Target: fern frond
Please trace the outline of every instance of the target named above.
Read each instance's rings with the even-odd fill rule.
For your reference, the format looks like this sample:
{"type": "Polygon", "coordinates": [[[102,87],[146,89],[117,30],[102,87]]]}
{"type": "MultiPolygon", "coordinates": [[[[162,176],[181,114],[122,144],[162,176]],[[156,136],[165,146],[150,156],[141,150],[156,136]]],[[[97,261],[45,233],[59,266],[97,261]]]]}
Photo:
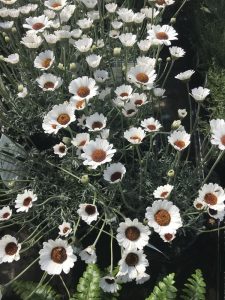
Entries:
{"type": "Polygon", "coordinates": [[[205,288],[206,286],[201,270],[197,269],[194,274],[193,273],[189,279],[188,279],[184,289],[183,290],[183,294],[181,297],[181,299],[188,300],[205,300],[205,296],[206,290],[205,288]]]}

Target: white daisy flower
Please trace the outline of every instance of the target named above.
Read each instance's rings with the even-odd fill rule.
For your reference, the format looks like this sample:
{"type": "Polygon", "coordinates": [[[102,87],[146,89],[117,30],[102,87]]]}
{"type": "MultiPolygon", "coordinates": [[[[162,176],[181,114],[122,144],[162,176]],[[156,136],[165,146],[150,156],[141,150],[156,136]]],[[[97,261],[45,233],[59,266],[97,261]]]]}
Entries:
{"type": "Polygon", "coordinates": [[[61,78],[49,73],[43,73],[43,75],[42,75],[36,79],[37,82],[40,88],[44,91],[54,91],[54,90],[59,88],[62,85],[63,81],[61,78]]]}
{"type": "Polygon", "coordinates": [[[154,69],[156,63],[156,59],[155,58],[151,58],[146,56],[139,56],[137,59],[137,64],[140,65],[145,65],[150,66],[148,67],[154,69]]]}
{"type": "Polygon", "coordinates": [[[168,141],[176,150],[181,151],[185,149],[190,143],[190,134],[186,133],[183,129],[182,131],[173,131],[168,138],[168,141]]]}
{"type": "MultiPolygon", "coordinates": [[[[132,117],[137,114],[138,110],[137,107],[133,102],[129,102],[124,104],[124,103],[122,100],[122,104],[121,106],[125,107],[122,110],[122,112],[124,116],[130,118],[128,117],[132,117]]],[[[114,101],[115,104],[119,106],[120,106],[120,103],[117,103],[114,101]]],[[[119,101],[121,101],[120,98],[119,101]]]]}
{"type": "Polygon", "coordinates": [[[101,61],[102,57],[99,55],[97,55],[93,54],[86,57],[86,62],[88,63],[89,67],[93,68],[97,68],[99,65],[101,61]]]}
{"type": "Polygon", "coordinates": [[[95,249],[93,246],[89,246],[83,250],[79,253],[79,255],[81,259],[81,260],[85,261],[86,264],[92,264],[96,263],[97,259],[97,257],[95,249]]]}
{"type": "Polygon", "coordinates": [[[124,220],[126,221],[119,224],[119,228],[117,230],[117,234],[116,238],[118,242],[118,244],[127,250],[134,249],[132,248],[142,249],[148,244],[150,232],[148,226],[145,226],[136,219],[132,220],[128,218],[124,220]]]}
{"type": "Polygon", "coordinates": [[[28,48],[32,49],[36,49],[37,48],[42,44],[43,40],[40,36],[35,35],[37,34],[31,33],[27,33],[26,36],[23,37],[21,43],[22,44],[28,48]]]}
{"type": "Polygon", "coordinates": [[[70,123],[75,121],[76,119],[75,115],[74,114],[74,107],[69,104],[63,103],[65,104],[61,104],[53,106],[52,110],[48,112],[48,113],[44,118],[42,126],[46,134],[47,133],[54,133],[56,134],[60,128],[66,128],[70,123]]]}
{"type": "Polygon", "coordinates": [[[45,39],[48,44],[56,44],[59,40],[59,38],[54,34],[48,34],[44,33],[43,35],[45,39]]]}
{"type": "Polygon", "coordinates": [[[127,47],[131,47],[135,44],[137,36],[132,34],[133,33],[123,33],[125,34],[121,34],[119,37],[120,40],[123,46],[127,47]]]}
{"type": "Polygon", "coordinates": [[[87,127],[85,126],[86,122],[86,117],[84,114],[79,118],[77,119],[78,123],[77,121],[77,125],[81,127],[83,129],[84,129],[87,127]]]}
{"type": "Polygon", "coordinates": [[[59,156],[60,158],[64,157],[67,153],[68,149],[66,145],[61,142],[58,144],[57,144],[53,147],[54,153],[55,154],[59,156]]]}
{"type": "Polygon", "coordinates": [[[115,3],[109,3],[105,5],[106,10],[110,13],[114,13],[115,12],[117,8],[117,4],[115,3]]]}
{"type": "Polygon", "coordinates": [[[218,146],[219,149],[223,151],[225,150],[225,121],[221,119],[216,119],[218,120],[211,120],[210,123],[212,135],[211,138],[211,143],[214,145],[218,146]]]}
{"type": "Polygon", "coordinates": [[[113,156],[117,149],[113,149],[113,145],[111,144],[106,140],[97,138],[95,141],[91,141],[86,145],[83,148],[84,153],[81,156],[84,160],[83,164],[86,165],[91,166],[92,169],[96,169],[98,166],[106,163],[111,161],[113,156]]]}
{"type": "Polygon", "coordinates": [[[72,38],[73,37],[75,39],[81,38],[80,37],[82,34],[82,30],[80,29],[75,29],[70,32],[72,38]]]}
{"type": "Polygon", "coordinates": [[[161,9],[166,7],[167,6],[174,4],[176,2],[173,0],[154,0],[156,7],[161,8],[161,9]]]}
{"type": "Polygon", "coordinates": [[[1,209],[0,210],[0,221],[5,221],[11,218],[12,212],[12,211],[9,206],[6,206],[1,209]]]}
{"type": "Polygon", "coordinates": [[[104,170],[103,176],[105,180],[112,184],[120,182],[123,178],[126,172],[126,170],[125,166],[121,163],[114,163],[110,165],[104,170]]]}
{"type": "Polygon", "coordinates": [[[178,109],[178,114],[179,118],[183,119],[184,118],[187,116],[187,110],[185,109],[178,109]]]}
{"type": "Polygon", "coordinates": [[[14,4],[17,0],[1,0],[1,2],[5,4],[10,5],[14,4]]]}
{"type": "Polygon", "coordinates": [[[74,46],[81,52],[88,52],[92,46],[93,40],[92,38],[84,38],[80,39],[76,41],[75,40],[74,46]]]}
{"type": "Polygon", "coordinates": [[[127,275],[128,279],[133,279],[137,278],[138,274],[142,274],[145,272],[146,268],[149,264],[145,254],[144,255],[143,250],[138,250],[135,248],[129,250],[127,249],[124,251],[121,259],[118,263],[119,267],[119,271],[117,275],[117,276],[126,275],[127,275]]]}
{"type": "Polygon", "coordinates": [[[72,231],[71,224],[67,222],[63,222],[62,224],[58,226],[59,231],[59,235],[62,236],[67,237],[72,231]]]}
{"type": "Polygon", "coordinates": [[[169,46],[171,45],[171,41],[176,40],[177,40],[177,33],[172,26],[166,25],[161,25],[163,26],[157,25],[152,25],[150,30],[148,31],[149,37],[148,35],[147,39],[150,39],[154,45],[163,45],[169,46]]]}
{"type": "Polygon", "coordinates": [[[9,263],[13,262],[14,260],[17,261],[20,259],[20,255],[19,252],[21,248],[21,244],[19,243],[18,242],[16,238],[10,235],[4,235],[0,240],[0,264],[8,262],[9,263]]]}
{"type": "Polygon", "coordinates": [[[77,211],[78,214],[81,218],[84,221],[89,225],[94,221],[96,221],[98,217],[99,213],[97,209],[96,205],[84,203],[79,205],[79,209],[77,211]]]}
{"type": "Polygon", "coordinates": [[[150,275],[144,272],[143,273],[139,273],[136,278],[136,284],[142,284],[149,280],[150,279],[150,275]]]}
{"type": "Polygon", "coordinates": [[[153,93],[155,97],[160,97],[161,99],[164,95],[166,91],[165,89],[159,88],[154,88],[153,91],[153,93]]]}
{"type": "Polygon", "coordinates": [[[191,90],[191,94],[190,94],[197,102],[201,102],[201,101],[205,100],[206,97],[210,94],[210,90],[206,88],[200,87],[196,88],[195,88],[191,90]]]}
{"type": "Polygon", "coordinates": [[[39,263],[41,268],[41,270],[45,271],[50,275],[58,275],[62,273],[62,271],[67,274],[68,274],[71,268],[73,268],[74,264],[74,263],[77,259],[77,257],[73,254],[73,250],[71,246],[69,245],[68,244],[66,240],[63,240],[59,238],[60,239],[52,240],[48,240],[48,242],[44,242],[43,244],[43,248],[39,251],[40,257],[39,263]]]}
{"type": "Polygon", "coordinates": [[[98,88],[96,85],[96,81],[93,79],[86,76],[83,76],[71,81],[69,85],[69,92],[73,94],[74,94],[74,99],[78,99],[80,100],[84,99],[87,101],[89,100],[98,94],[98,88]]]}
{"type": "Polygon", "coordinates": [[[43,11],[45,16],[50,20],[50,19],[54,19],[56,17],[56,13],[52,10],[50,9],[46,9],[43,11]]]}
{"type": "Polygon", "coordinates": [[[112,88],[108,87],[104,89],[100,92],[100,93],[98,97],[100,100],[104,100],[109,94],[110,96],[111,90],[111,89],[112,88]]]}
{"type": "Polygon", "coordinates": [[[99,131],[106,127],[106,123],[107,119],[103,114],[100,114],[96,112],[92,115],[88,116],[86,119],[86,127],[87,127],[89,131],[99,131]]]}
{"type": "Polygon", "coordinates": [[[7,30],[5,29],[11,29],[13,27],[14,23],[14,21],[3,21],[5,22],[0,22],[0,28],[7,30]]]}
{"type": "Polygon", "coordinates": [[[148,66],[142,65],[136,65],[135,67],[131,67],[127,74],[127,77],[129,81],[135,84],[139,87],[143,87],[147,89],[151,89],[152,88],[157,75],[156,76],[155,70],[154,70],[147,65],[148,66]]]}
{"type": "Polygon", "coordinates": [[[81,19],[77,21],[77,25],[83,30],[85,29],[89,29],[92,25],[93,24],[93,20],[92,20],[89,18],[83,18],[85,19],[81,19]]]}
{"type": "Polygon", "coordinates": [[[210,122],[210,129],[212,130],[210,130],[213,134],[213,132],[218,130],[219,129],[223,127],[225,127],[225,120],[221,119],[212,119],[210,122]]]}
{"type": "Polygon", "coordinates": [[[186,82],[190,80],[191,76],[196,72],[193,70],[187,70],[187,71],[180,73],[174,77],[177,79],[185,82],[186,82]]]}
{"type": "Polygon", "coordinates": [[[199,202],[199,203],[203,203],[203,206],[206,206],[212,209],[220,211],[224,210],[225,206],[225,202],[224,204],[225,198],[225,193],[222,187],[217,184],[210,183],[208,184],[204,184],[202,188],[199,190],[199,194],[197,199],[195,200],[199,202]]]}
{"type": "Polygon", "coordinates": [[[5,58],[3,60],[8,63],[13,64],[17,64],[19,61],[19,54],[15,53],[13,54],[12,54],[5,58]]]}
{"type": "Polygon", "coordinates": [[[173,190],[174,186],[170,185],[171,184],[167,184],[163,186],[159,186],[153,193],[154,197],[158,199],[165,199],[169,197],[172,190],[173,190]]]}
{"type": "Polygon", "coordinates": [[[155,19],[156,17],[157,15],[158,17],[159,11],[155,9],[153,9],[150,7],[146,7],[141,9],[141,13],[145,14],[146,18],[153,20],[152,19],[152,18],[155,19]]]}
{"type": "Polygon", "coordinates": [[[74,5],[66,5],[62,10],[60,13],[60,18],[62,23],[64,23],[68,22],[73,15],[76,8],[76,6],[74,5]]]}
{"type": "Polygon", "coordinates": [[[91,10],[93,11],[88,11],[87,14],[88,18],[90,18],[94,23],[95,20],[99,20],[100,19],[100,15],[98,10],[91,10]]]}
{"type": "Polygon", "coordinates": [[[66,6],[67,2],[66,0],[48,0],[44,2],[44,5],[50,9],[55,11],[59,11],[60,10],[65,6],[66,6]]]}
{"type": "Polygon", "coordinates": [[[162,126],[158,120],[156,120],[152,117],[151,117],[147,119],[143,119],[145,120],[141,121],[141,125],[144,129],[145,131],[150,132],[155,132],[159,131],[162,126]]]}
{"type": "Polygon", "coordinates": [[[131,9],[125,8],[119,8],[117,12],[117,13],[122,21],[125,23],[132,23],[134,19],[135,14],[134,13],[131,9]]]}
{"type": "Polygon", "coordinates": [[[54,33],[59,40],[67,39],[71,38],[71,34],[69,30],[70,29],[66,30],[68,29],[61,29],[63,30],[58,30],[54,31],[54,33]]]}
{"type": "Polygon", "coordinates": [[[173,59],[177,59],[182,57],[184,56],[186,52],[181,47],[173,46],[174,47],[169,47],[169,51],[171,56],[173,59]]]}
{"type": "Polygon", "coordinates": [[[20,10],[18,9],[9,9],[8,12],[8,16],[12,18],[18,18],[20,14],[20,10]]]}
{"type": "Polygon", "coordinates": [[[17,94],[18,98],[24,98],[28,95],[28,91],[26,87],[23,87],[22,91],[17,94]]]}
{"type": "Polygon", "coordinates": [[[105,81],[109,79],[109,73],[105,70],[96,70],[94,73],[94,77],[96,81],[96,82],[100,83],[104,83],[105,81]]]}
{"type": "Polygon", "coordinates": [[[221,223],[224,219],[225,215],[225,210],[219,211],[208,208],[208,212],[209,216],[215,219],[220,221],[221,223]]]}
{"type": "Polygon", "coordinates": [[[90,139],[90,137],[89,133],[78,133],[75,138],[72,139],[71,142],[74,146],[80,149],[83,149],[84,146],[89,143],[90,139]]]}
{"type": "Polygon", "coordinates": [[[109,37],[113,38],[114,39],[120,38],[119,37],[120,35],[120,31],[118,30],[110,30],[109,33],[109,37]]]}
{"type": "Polygon", "coordinates": [[[130,85],[126,85],[124,84],[116,88],[116,90],[114,91],[118,98],[120,98],[122,100],[127,100],[131,98],[133,89],[132,88],[130,85]]]}
{"type": "Polygon", "coordinates": [[[146,135],[143,129],[139,127],[138,128],[134,127],[130,128],[130,129],[125,131],[124,134],[124,138],[128,140],[130,143],[135,144],[140,144],[142,142],[146,135]]]}
{"type": "Polygon", "coordinates": [[[69,103],[73,106],[75,110],[83,110],[87,105],[88,101],[87,101],[84,99],[77,99],[76,97],[72,96],[70,99],[69,103]]]}
{"type": "Polygon", "coordinates": [[[183,225],[178,207],[174,205],[171,201],[163,200],[157,200],[155,201],[154,201],[151,207],[147,207],[145,217],[147,218],[149,227],[153,228],[155,232],[159,233],[161,235],[169,232],[174,232],[178,229],[183,225]]]}
{"type": "Polygon", "coordinates": [[[162,241],[169,243],[167,242],[171,242],[175,239],[176,235],[176,231],[172,232],[171,232],[160,234],[160,237],[164,240],[162,241]]]}
{"type": "Polygon", "coordinates": [[[80,0],[87,8],[92,9],[97,5],[97,0],[80,0]]]}
{"type": "Polygon", "coordinates": [[[20,194],[18,194],[16,199],[15,202],[15,207],[17,212],[28,212],[29,209],[33,206],[33,202],[37,201],[37,195],[33,193],[33,191],[24,189],[24,193],[20,194]]]}
{"type": "Polygon", "coordinates": [[[49,50],[45,50],[47,51],[42,52],[37,56],[36,57],[34,61],[34,67],[35,67],[42,70],[46,70],[50,68],[54,62],[55,60],[54,52],[49,50]]]}
{"type": "Polygon", "coordinates": [[[147,40],[140,40],[137,44],[140,50],[144,52],[146,52],[150,49],[151,45],[151,41],[146,39],[147,40]]]}
{"type": "MultiPolygon", "coordinates": [[[[116,20],[112,22],[111,21],[112,28],[115,30],[119,30],[123,25],[123,22],[121,22],[117,20],[116,20]]],[[[118,32],[120,31],[116,31],[118,32]]]]}
{"type": "Polygon", "coordinates": [[[139,12],[134,14],[134,20],[133,18],[134,23],[139,24],[140,24],[144,21],[145,17],[146,17],[144,13],[139,12]]]}
{"type": "Polygon", "coordinates": [[[116,293],[119,289],[119,285],[117,283],[117,279],[114,279],[116,278],[110,275],[106,276],[105,276],[100,279],[100,281],[99,285],[104,292],[109,293],[116,293]]]}
{"type": "Polygon", "coordinates": [[[25,19],[26,23],[27,24],[23,24],[23,27],[32,31],[37,32],[43,32],[45,29],[50,27],[51,25],[51,21],[49,21],[47,17],[44,15],[40,15],[42,16],[34,17],[30,17],[25,19]]]}
{"type": "Polygon", "coordinates": [[[204,209],[208,207],[207,206],[205,202],[200,201],[197,199],[195,199],[193,204],[196,209],[199,210],[199,211],[204,209]]]}

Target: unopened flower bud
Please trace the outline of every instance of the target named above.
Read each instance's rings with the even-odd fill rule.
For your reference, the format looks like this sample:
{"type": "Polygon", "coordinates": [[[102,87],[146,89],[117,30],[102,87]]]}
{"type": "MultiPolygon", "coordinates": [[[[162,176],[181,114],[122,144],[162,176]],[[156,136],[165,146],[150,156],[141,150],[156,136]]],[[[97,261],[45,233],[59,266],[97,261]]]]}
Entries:
{"type": "Polygon", "coordinates": [[[76,70],[76,66],[77,68],[76,63],[70,63],[70,68],[69,66],[70,70],[76,70]]]}
{"type": "Polygon", "coordinates": [[[3,60],[4,60],[4,56],[2,55],[0,55],[0,61],[3,60]]]}
{"type": "Polygon", "coordinates": [[[176,172],[172,169],[171,169],[167,172],[167,176],[170,177],[174,177],[175,173],[176,172]]]}
{"type": "Polygon", "coordinates": [[[60,70],[64,70],[64,66],[61,62],[60,64],[59,62],[58,67],[60,70]]]}
{"type": "Polygon", "coordinates": [[[170,21],[171,24],[175,24],[176,22],[176,18],[171,18],[170,21]]]}
{"type": "Polygon", "coordinates": [[[14,33],[18,32],[17,31],[16,27],[12,27],[12,32],[14,33]]]}
{"type": "Polygon", "coordinates": [[[113,55],[116,56],[120,56],[121,52],[121,48],[117,47],[118,48],[114,48],[113,51],[113,55]]]}
{"type": "Polygon", "coordinates": [[[174,130],[178,129],[181,125],[181,121],[180,120],[176,120],[172,123],[171,128],[174,130]]]}
{"type": "Polygon", "coordinates": [[[89,176],[87,175],[83,175],[80,180],[82,184],[87,184],[89,181],[89,176]]]}
{"type": "Polygon", "coordinates": [[[158,62],[162,62],[162,58],[158,58],[158,62]]]}
{"type": "Polygon", "coordinates": [[[25,87],[21,84],[19,85],[18,86],[18,92],[22,92],[24,88],[25,87]]]}
{"type": "Polygon", "coordinates": [[[168,62],[170,62],[171,61],[171,57],[167,57],[166,60],[168,62]]]}
{"type": "Polygon", "coordinates": [[[63,137],[62,142],[67,145],[69,145],[71,143],[71,139],[68,137],[63,137]]]}
{"type": "Polygon", "coordinates": [[[5,42],[7,42],[7,44],[10,40],[11,39],[7,36],[5,36],[5,42]]]}
{"type": "Polygon", "coordinates": [[[96,45],[93,45],[91,49],[92,49],[92,51],[96,50],[97,46],[96,48],[96,45]]]}

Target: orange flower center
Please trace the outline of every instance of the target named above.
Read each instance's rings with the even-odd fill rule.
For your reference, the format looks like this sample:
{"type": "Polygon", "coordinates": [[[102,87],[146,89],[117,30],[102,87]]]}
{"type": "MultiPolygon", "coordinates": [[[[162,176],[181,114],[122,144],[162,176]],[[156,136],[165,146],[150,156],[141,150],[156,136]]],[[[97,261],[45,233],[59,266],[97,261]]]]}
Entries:
{"type": "Polygon", "coordinates": [[[177,140],[174,142],[174,146],[175,144],[178,148],[183,149],[185,146],[185,142],[181,140],[177,140]]]}
{"type": "Polygon", "coordinates": [[[34,30],[38,30],[42,29],[45,25],[42,23],[36,23],[32,25],[32,27],[34,30]]]}
{"type": "Polygon", "coordinates": [[[155,2],[157,3],[155,4],[162,5],[166,3],[165,0],[156,0],[155,2]]]}
{"type": "Polygon", "coordinates": [[[96,207],[94,205],[88,204],[87,206],[86,204],[85,211],[88,215],[92,215],[96,213],[96,207]]]}
{"type": "Polygon", "coordinates": [[[87,87],[80,87],[77,91],[77,93],[79,97],[83,98],[87,97],[90,93],[90,89],[87,87]]]}
{"type": "Polygon", "coordinates": [[[105,160],[106,156],[106,152],[104,150],[100,149],[97,149],[93,151],[92,156],[91,156],[93,161],[97,162],[101,162],[105,160]]]}
{"type": "Polygon", "coordinates": [[[18,247],[16,243],[12,242],[11,242],[7,244],[5,248],[5,253],[8,255],[12,255],[16,254],[16,253],[18,249],[18,247]]]}
{"type": "Polygon", "coordinates": [[[52,58],[46,58],[42,63],[42,67],[44,68],[48,68],[50,65],[52,60],[50,59],[52,58]]]}
{"type": "Polygon", "coordinates": [[[148,125],[147,128],[151,131],[152,131],[156,130],[156,126],[152,124],[148,125]]]}
{"type": "Polygon", "coordinates": [[[225,147],[225,136],[224,134],[221,138],[221,142],[223,146],[224,145],[225,147]]]}
{"type": "Polygon", "coordinates": [[[207,204],[212,205],[216,205],[217,203],[217,196],[211,193],[207,193],[204,198],[204,200],[207,204]]]}
{"type": "Polygon", "coordinates": [[[71,228],[67,227],[64,227],[63,229],[63,233],[65,233],[71,228]]]}
{"type": "Polygon", "coordinates": [[[200,209],[204,206],[200,203],[197,203],[196,206],[197,209],[200,209]]]}
{"type": "Polygon", "coordinates": [[[23,204],[25,206],[30,206],[28,205],[32,202],[32,198],[30,197],[28,197],[24,199],[23,204]]]}
{"type": "Polygon", "coordinates": [[[156,213],[154,216],[155,221],[161,226],[166,226],[170,223],[171,219],[170,214],[168,213],[169,212],[163,209],[162,209],[157,212],[156,213]]]}
{"type": "Polygon", "coordinates": [[[168,192],[166,191],[163,192],[159,195],[163,198],[165,198],[168,194],[168,192]]]}
{"type": "Polygon", "coordinates": [[[99,129],[103,127],[103,124],[99,121],[95,121],[97,122],[93,122],[92,127],[93,131],[95,129],[99,129]]]}
{"type": "Polygon", "coordinates": [[[64,247],[56,247],[52,249],[51,254],[51,259],[56,263],[61,264],[67,259],[67,255],[66,250],[64,247]]]}
{"type": "Polygon", "coordinates": [[[78,146],[81,147],[85,145],[86,144],[86,140],[84,140],[80,142],[78,146]]]}
{"type": "Polygon", "coordinates": [[[130,139],[136,141],[141,142],[141,138],[138,136],[133,136],[131,137],[130,138],[130,139]]]}
{"type": "Polygon", "coordinates": [[[121,172],[116,172],[112,174],[111,177],[111,181],[114,182],[117,180],[121,179],[122,175],[121,172]]]}
{"type": "Polygon", "coordinates": [[[56,2],[52,4],[52,8],[56,8],[61,6],[61,4],[56,2]]]}
{"type": "Polygon", "coordinates": [[[143,100],[140,99],[135,101],[135,105],[142,105],[143,104],[143,100]]]}
{"type": "Polygon", "coordinates": [[[139,258],[137,254],[135,253],[131,253],[133,252],[129,253],[126,257],[125,261],[127,265],[132,267],[133,265],[133,267],[136,266],[139,260],[139,258]]]}
{"type": "Polygon", "coordinates": [[[125,231],[125,234],[126,238],[132,241],[134,241],[138,240],[138,239],[140,236],[140,231],[137,227],[133,226],[128,227],[125,231]]]}
{"type": "Polygon", "coordinates": [[[147,83],[149,79],[148,75],[144,73],[138,73],[136,76],[137,81],[141,82],[142,83],[147,83]]]}
{"type": "Polygon", "coordinates": [[[125,92],[124,92],[120,94],[120,97],[125,97],[129,96],[129,94],[125,92]]]}
{"type": "Polygon", "coordinates": [[[10,215],[11,214],[7,212],[3,214],[2,217],[3,219],[7,219],[10,215]]]}
{"type": "Polygon", "coordinates": [[[157,39],[162,40],[167,40],[169,38],[167,34],[168,33],[162,32],[157,32],[156,35],[157,39]]]}
{"type": "Polygon", "coordinates": [[[56,124],[52,124],[51,127],[54,129],[56,129],[57,125],[56,124]]]}
{"type": "Polygon", "coordinates": [[[165,239],[168,241],[170,241],[173,237],[173,235],[169,233],[168,233],[164,235],[165,239]]]}
{"type": "Polygon", "coordinates": [[[46,89],[51,89],[49,88],[53,89],[55,85],[54,83],[49,81],[50,82],[46,82],[44,85],[45,90],[46,89]]]}
{"type": "Polygon", "coordinates": [[[85,104],[85,100],[81,100],[76,103],[76,107],[77,109],[81,109],[85,104]]]}
{"type": "Polygon", "coordinates": [[[67,125],[65,124],[69,123],[70,119],[70,116],[68,114],[64,113],[65,114],[60,114],[57,119],[57,122],[62,125],[67,125]]]}

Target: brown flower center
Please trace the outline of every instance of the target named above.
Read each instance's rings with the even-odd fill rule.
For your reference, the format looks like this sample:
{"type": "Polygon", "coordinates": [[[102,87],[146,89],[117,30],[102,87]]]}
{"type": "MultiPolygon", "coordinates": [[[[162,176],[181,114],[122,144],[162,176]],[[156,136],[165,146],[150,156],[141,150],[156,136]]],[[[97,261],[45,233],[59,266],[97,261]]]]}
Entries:
{"type": "Polygon", "coordinates": [[[204,198],[204,200],[207,204],[212,205],[216,205],[217,203],[217,196],[211,193],[207,193],[204,198]]]}
{"type": "Polygon", "coordinates": [[[114,284],[115,282],[115,280],[110,278],[105,278],[105,282],[109,284],[114,284]]]}
{"type": "Polygon", "coordinates": [[[148,75],[147,75],[144,73],[138,73],[136,76],[137,81],[141,82],[142,83],[147,83],[149,79],[148,75]]]}
{"type": "Polygon", "coordinates": [[[175,144],[178,148],[183,149],[185,146],[185,142],[181,140],[177,140],[174,142],[174,146],[175,144]]]}
{"type": "Polygon", "coordinates": [[[106,156],[106,152],[104,150],[100,149],[97,149],[93,151],[91,156],[93,161],[97,162],[101,162],[105,160],[106,156]]]}
{"type": "Polygon", "coordinates": [[[139,258],[137,254],[130,252],[132,253],[129,253],[126,257],[125,261],[127,265],[132,267],[133,265],[133,267],[136,266],[139,260],[139,258]]]}
{"type": "Polygon", "coordinates": [[[152,131],[156,130],[156,126],[152,124],[148,125],[147,128],[151,131],[152,131]]]}
{"type": "Polygon", "coordinates": [[[169,194],[167,193],[169,192],[165,191],[161,193],[160,196],[160,197],[164,198],[169,194]]]}
{"type": "Polygon", "coordinates": [[[99,128],[97,129],[101,129],[103,126],[102,122],[98,121],[94,121],[96,122],[93,122],[92,127],[93,130],[99,128]]]}
{"type": "Polygon", "coordinates": [[[135,101],[135,105],[142,105],[143,104],[143,100],[142,99],[138,99],[135,101]]]}
{"type": "Polygon", "coordinates": [[[51,89],[49,88],[53,89],[55,86],[55,84],[54,83],[49,81],[48,83],[47,81],[44,85],[45,90],[46,89],[51,89]]]}
{"type": "Polygon", "coordinates": [[[34,30],[38,30],[42,29],[45,25],[42,23],[36,23],[32,25],[32,27],[34,30]]]}
{"type": "Polygon", "coordinates": [[[56,247],[52,249],[51,254],[51,259],[56,263],[61,264],[67,259],[67,255],[66,250],[64,247],[59,247],[61,246],[57,247],[56,247]]]}
{"type": "Polygon", "coordinates": [[[155,4],[162,5],[166,3],[165,0],[156,0],[155,2],[157,3],[155,4]]]}
{"type": "Polygon", "coordinates": [[[65,124],[69,123],[70,119],[70,116],[68,114],[64,113],[62,114],[60,114],[57,119],[57,122],[62,125],[67,125],[65,124]]]}
{"type": "Polygon", "coordinates": [[[120,172],[114,172],[111,176],[111,181],[114,182],[117,180],[120,180],[122,177],[122,173],[120,172]]]}
{"type": "Polygon", "coordinates": [[[197,209],[200,209],[204,206],[200,203],[198,203],[195,205],[197,209]]]}
{"type": "Polygon", "coordinates": [[[168,233],[164,235],[165,239],[168,241],[170,241],[173,237],[173,235],[169,233],[168,233]]]}
{"type": "Polygon", "coordinates": [[[90,89],[87,87],[80,87],[77,91],[77,93],[79,97],[83,98],[87,97],[90,93],[90,89]]]}
{"type": "Polygon", "coordinates": [[[225,136],[224,134],[221,138],[221,142],[223,146],[224,145],[225,147],[225,136]]]}
{"type": "Polygon", "coordinates": [[[127,115],[129,115],[135,112],[136,111],[132,109],[128,109],[130,110],[127,110],[127,115]]]}
{"type": "Polygon", "coordinates": [[[55,8],[62,6],[60,5],[62,4],[56,2],[52,4],[52,7],[55,8]]]}
{"type": "Polygon", "coordinates": [[[54,129],[56,129],[57,125],[56,124],[52,124],[51,127],[54,129]]]}
{"type": "Polygon", "coordinates": [[[16,243],[12,242],[11,242],[7,244],[5,248],[5,253],[8,255],[12,255],[16,254],[16,253],[18,249],[18,247],[16,243]]]}
{"type": "Polygon", "coordinates": [[[171,219],[170,214],[168,213],[169,212],[163,209],[160,209],[162,210],[157,211],[155,215],[154,216],[155,221],[161,226],[166,226],[170,223],[171,219]]]}
{"type": "Polygon", "coordinates": [[[156,34],[156,38],[160,40],[167,40],[169,38],[167,34],[168,33],[162,32],[157,32],[156,34]]]}
{"type": "Polygon", "coordinates": [[[140,236],[140,231],[137,227],[133,226],[128,227],[125,231],[125,235],[127,238],[128,239],[132,241],[134,241],[138,240],[138,239],[140,236]]]}
{"type": "Polygon", "coordinates": [[[125,92],[124,92],[120,94],[120,97],[125,97],[129,96],[129,94],[125,92]]]}
{"type": "Polygon", "coordinates": [[[136,141],[136,139],[139,143],[141,140],[141,138],[137,136],[133,136],[131,137],[130,138],[130,139],[136,141]]]}
{"type": "Polygon", "coordinates": [[[78,146],[81,147],[85,145],[86,144],[86,140],[84,140],[80,142],[78,146]]]}
{"type": "Polygon", "coordinates": [[[64,146],[60,146],[59,149],[60,154],[61,153],[65,153],[66,147],[64,146]]]}
{"type": "Polygon", "coordinates": [[[79,109],[83,108],[83,107],[85,104],[85,100],[81,100],[76,103],[76,108],[79,109]]]}
{"type": "Polygon", "coordinates": [[[2,217],[3,219],[7,219],[10,215],[11,214],[7,212],[3,214],[2,217]]]}
{"type": "Polygon", "coordinates": [[[44,68],[48,68],[50,65],[52,60],[50,59],[52,58],[49,58],[45,59],[42,63],[42,67],[44,68]]]}
{"type": "Polygon", "coordinates": [[[70,228],[68,227],[64,227],[63,230],[64,235],[70,228]]]}
{"type": "Polygon", "coordinates": [[[86,204],[85,211],[88,215],[92,215],[96,213],[96,207],[94,205],[88,204],[87,206],[86,204]]]}
{"type": "Polygon", "coordinates": [[[32,202],[32,198],[30,197],[28,197],[24,199],[23,202],[23,206],[30,206],[28,205],[32,202]]]}

